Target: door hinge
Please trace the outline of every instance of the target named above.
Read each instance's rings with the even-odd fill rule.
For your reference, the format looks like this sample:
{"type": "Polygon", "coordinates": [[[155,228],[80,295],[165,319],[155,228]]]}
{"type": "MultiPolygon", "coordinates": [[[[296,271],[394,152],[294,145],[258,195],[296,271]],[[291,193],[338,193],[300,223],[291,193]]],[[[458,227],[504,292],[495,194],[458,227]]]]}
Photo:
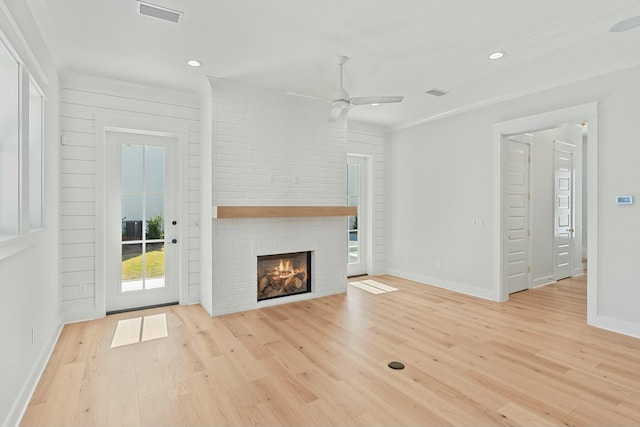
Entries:
{"type": "Polygon", "coordinates": [[[529,265],[528,269],[528,273],[531,273],[531,268],[529,265]]]}
{"type": "Polygon", "coordinates": [[[528,157],[528,162],[531,163],[531,156],[528,157]]]}
{"type": "Polygon", "coordinates": [[[528,200],[531,200],[531,194],[529,191],[528,196],[528,200]]]}
{"type": "Polygon", "coordinates": [[[528,235],[530,238],[531,234],[531,232],[529,229],[528,231],[528,235]]]}

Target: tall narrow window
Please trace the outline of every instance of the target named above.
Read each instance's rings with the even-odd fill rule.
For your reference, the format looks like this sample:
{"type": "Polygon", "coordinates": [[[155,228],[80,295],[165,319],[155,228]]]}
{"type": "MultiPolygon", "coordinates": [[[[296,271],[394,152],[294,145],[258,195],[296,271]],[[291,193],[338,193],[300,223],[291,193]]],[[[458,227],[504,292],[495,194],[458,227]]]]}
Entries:
{"type": "Polygon", "coordinates": [[[31,82],[29,93],[29,224],[31,230],[42,228],[43,224],[42,218],[43,216],[43,97],[37,88],[31,82]]]}
{"type": "Polygon", "coordinates": [[[0,239],[19,234],[20,228],[20,154],[19,129],[20,125],[19,116],[19,77],[20,69],[18,63],[4,44],[0,40],[0,239]]]}

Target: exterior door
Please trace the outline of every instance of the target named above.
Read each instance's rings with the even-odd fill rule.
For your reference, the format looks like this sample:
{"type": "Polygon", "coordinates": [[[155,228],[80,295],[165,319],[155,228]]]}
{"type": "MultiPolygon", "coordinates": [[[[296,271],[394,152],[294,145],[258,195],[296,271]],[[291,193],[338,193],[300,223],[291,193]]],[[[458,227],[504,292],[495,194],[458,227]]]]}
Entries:
{"type": "Polygon", "coordinates": [[[177,216],[178,212],[178,141],[172,138],[120,132],[108,132],[106,138],[108,160],[106,229],[107,235],[106,307],[108,312],[175,302],[179,300],[178,267],[179,253],[177,216]]]}
{"type": "Polygon", "coordinates": [[[509,138],[507,142],[506,171],[506,198],[507,222],[506,227],[507,271],[509,293],[518,292],[529,288],[530,280],[529,245],[530,236],[529,215],[530,192],[529,183],[530,157],[530,145],[509,138]]]}
{"type": "Polygon", "coordinates": [[[347,202],[349,206],[357,206],[357,215],[348,217],[347,238],[348,242],[347,265],[347,276],[354,276],[367,274],[367,248],[366,244],[367,238],[366,232],[367,228],[367,220],[368,216],[366,194],[367,184],[366,157],[348,156],[347,171],[347,202]]]}
{"type": "Polygon", "coordinates": [[[574,207],[573,194],[574,156],[574,145],[556,140],[554,143],[555,187],[554,238],[554,272],[555,280],[560,280],[572,276],[573,244],[573,237],[574,231],[573,224],[574,218],[573,211],[574,207]]]}

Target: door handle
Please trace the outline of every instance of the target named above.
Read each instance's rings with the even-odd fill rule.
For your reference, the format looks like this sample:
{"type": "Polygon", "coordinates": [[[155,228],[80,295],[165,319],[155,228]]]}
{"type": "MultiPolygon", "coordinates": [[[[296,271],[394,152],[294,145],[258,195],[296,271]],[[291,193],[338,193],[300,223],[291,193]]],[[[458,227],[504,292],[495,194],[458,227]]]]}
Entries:
{"type": "Polygon", "coordinates": [[[176,244],[177,242],[177,238],[176,240],[175,238],[171,240],[172,245],[173,244],[176,244]]]}
{"type": "Polygon", "coordinates": [[[569,228],[568,231],[568,232],[573,233],[575,230],[573,228],[569,228]]]}

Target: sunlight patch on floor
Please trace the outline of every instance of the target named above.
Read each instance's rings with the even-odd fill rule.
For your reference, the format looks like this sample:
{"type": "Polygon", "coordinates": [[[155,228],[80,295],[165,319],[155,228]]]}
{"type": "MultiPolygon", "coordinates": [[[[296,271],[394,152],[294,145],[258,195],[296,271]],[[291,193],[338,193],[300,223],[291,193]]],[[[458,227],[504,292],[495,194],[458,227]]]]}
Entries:
{"type": "Polygon", "coordinates": [[[362,281],[350,282],[348,284],[370,293],[375,294],[381,294],[391,292],[399,290],[398,289],[382,283],[372,280],[364,280],[362,281]]]}
{"type": "Polygon", "coordinates": [[[167,337],[168,333],[166,317],[166,312],[159,314],[129,319],[120,320],[117,325],[111,345],[111,349],[123,346],[167,337]]]}

